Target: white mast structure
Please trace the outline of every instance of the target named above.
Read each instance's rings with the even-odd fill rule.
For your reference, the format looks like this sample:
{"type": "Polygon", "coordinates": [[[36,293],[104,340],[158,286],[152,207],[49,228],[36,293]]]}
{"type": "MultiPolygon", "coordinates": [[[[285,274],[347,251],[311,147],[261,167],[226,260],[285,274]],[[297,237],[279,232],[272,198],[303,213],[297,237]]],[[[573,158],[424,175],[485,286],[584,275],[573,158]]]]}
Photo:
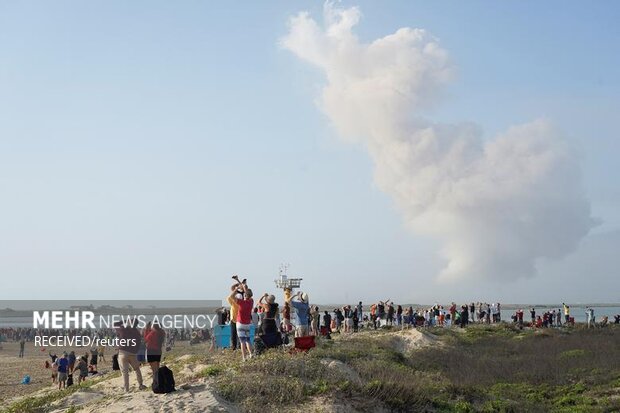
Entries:
{"type": "Polygon", "coordinates": [[[299,288],[301,284],[302,278],[289,278],[287,272],[288,272],[289,264],[284,264],[280,266],[279,274],[279,278],[275,280],[277,288],[283,289],[284,293],[284,297],[286,301],[292,296],[292,292],[295,288],[299,288]]]}

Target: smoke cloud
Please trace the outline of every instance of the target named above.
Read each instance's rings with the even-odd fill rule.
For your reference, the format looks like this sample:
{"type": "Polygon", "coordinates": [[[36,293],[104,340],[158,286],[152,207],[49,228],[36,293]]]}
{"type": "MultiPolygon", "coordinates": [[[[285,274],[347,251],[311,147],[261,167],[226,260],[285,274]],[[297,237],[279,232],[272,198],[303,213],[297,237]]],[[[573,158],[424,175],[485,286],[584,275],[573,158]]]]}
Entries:
{"type": "Polygon", "coordinates": [[[321,69],[327,79],[318,103],[343,139],[364,145],[375,165],[374,177],[376,185],[391,196],[402,213],[407,224],[416,232],[440,240],[446,265],[439,275],[439,280],[486,279],[502,280],[533,276],[536,272],[536,261],[542,258],[560,258],[575,250],[594,223],[590,215],[590,206],[583,190],[578,156],[549,121],[543,119],[512,127],[491,141],[483,141],[480,127],[472,123],[444,124],[433,122],[421,114],[438,103],[444,85],[450,81],[454,71],[447,52],[440,47],[438,40],[423,29],[404,28],[368,44],[361,43],[352,30],[362,17],[358,8],[340,9],[327,2],[324,9],[324,25],[319,25],[305,11],[290,19],[288,33],[281,41],[282,47],[321,69]]]}

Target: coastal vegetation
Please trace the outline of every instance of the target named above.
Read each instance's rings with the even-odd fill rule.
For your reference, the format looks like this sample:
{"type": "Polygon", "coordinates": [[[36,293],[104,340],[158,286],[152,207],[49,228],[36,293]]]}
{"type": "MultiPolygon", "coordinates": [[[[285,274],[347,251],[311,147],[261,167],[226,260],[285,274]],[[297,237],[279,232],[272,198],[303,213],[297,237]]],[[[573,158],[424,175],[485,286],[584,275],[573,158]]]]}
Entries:
{"type": "MultiPolygon", "coordinates": [[[[589,329],[581,325],[569,328],[519,329],[511,324],[502,323],[497,325],[472,325],[467,328],[437,328],[403,330],[388,328],[345,335],[335,334],[332,340],[318,339],[316,347],[308,352],[297,352],[289,348],[269,350],[242,363],[239,353],[228,350],[209,350],[208,345],[178,346],[166,355],[166,364],[175,372],[179,391],[206,385],[226,407],[245,412],[284,411],[331,412],[335,411],[404,412],[620,412],[620,328],[614,325],[589,329]]],[[[119,374],[107,374],[82,386],[25,397],[0,410],[5,413],[58,411],[59,401],[73,393],[115,378],[119,374]]],[[[70,411],[88,411],[95,407],[73,406],[70,411]]]]}
{"type": "Polygon", "coordinates": [[[209,360],[211,364],[204,373],[213,379],[217,390],[222,397],[238,405],[244,411],[253,412],[265,409],[294,410],[304,401],[320,410],[329,410],[330,404],[347,405],[350,410],[477,412],[611,412],[620,410],[620,328],[587,329],[579,327],[568,329],[521,330],[507,324],[498,326],[472,326],[466,329],[431,329],[423,334],[429,341],[419,348],[402,347],[402,338],[408,334],[388,329],[321,341],[318,347],[307,353],[292,353],[276,350],[244,363],[238,362],[236,355],[226,351],[209,360]]]}

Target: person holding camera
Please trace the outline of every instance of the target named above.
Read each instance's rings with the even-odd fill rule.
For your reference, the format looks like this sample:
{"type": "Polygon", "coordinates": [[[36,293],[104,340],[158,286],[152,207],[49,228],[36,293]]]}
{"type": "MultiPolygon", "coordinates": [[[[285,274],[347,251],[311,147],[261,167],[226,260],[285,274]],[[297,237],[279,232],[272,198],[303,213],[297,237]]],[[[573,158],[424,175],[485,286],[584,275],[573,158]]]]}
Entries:
{"type": "Polygon", "coordinates": [[[295,337],[304,337],[309,335],[308,320],[309,306],[307,293],[298,292],[291,296],[287,301],[296,311],[296,324],[295,337]],[[293,301],[294,298],[298,298],[299,300],[293,301]]]}
{"type": "Polygon", "coordinates": [[[242,354],[242,360],[244,361],[252,356],[252,350],[250,340],[250,334],[252,322],[252,312],[254,305],[252,290],[247,287],[246,279],[240,285],[243,290],[243,298],[237,298],[237,291],[232,291],[229,297],[229,302],[234,301],[237,306],[237,316],[235,323],[237,335],[242,354]]]}
{"type": "Polygon", "coordinates": [[[243,286],[246,282],[246,280],[240,281],[237,275],[233,275],[232,278],[237,282],[231,286],[231,293],[227,300],[230,305],[230,326],[231,348],[232,350],[236,350],[238,345],[238,338],[237,334],[236,321],[238,316],[238,312],[239,308],[236,299],[243,299],[243,286]]]}

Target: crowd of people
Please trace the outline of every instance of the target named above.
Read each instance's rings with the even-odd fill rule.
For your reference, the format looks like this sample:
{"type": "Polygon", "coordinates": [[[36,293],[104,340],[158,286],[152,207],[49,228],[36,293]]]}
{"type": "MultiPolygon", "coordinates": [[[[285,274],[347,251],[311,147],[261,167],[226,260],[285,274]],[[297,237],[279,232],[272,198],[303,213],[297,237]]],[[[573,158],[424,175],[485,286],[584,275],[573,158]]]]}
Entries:
{"type": "MultiPolygon", "coordinates": [[[[295,337],[314,336],[324,336],[329,339],[333,333],[354,333],[363,328],[376,329],[386,326],[405,328],[420,327],[466,327],[469,323],[490,324],[502,322],[502,307],[499,302],[493,303],[480,302],[458,305],[453,302],[448,306],[436,304],[428,308],[402,307],[389,299],[378,301],[365,308],[361,301],[354,305],[348,305],[328,310],[322,310],[316,305],[310,305],[308,293],[298,292],[287,297],[281,307],[277,302],[275,295],[264,293],[255,304],[252,291],[248,286],[246,279],[241,280],[236,276],[232,276],[235,281],[231,288],[228,298],[229,308],[222,308],[218,311],[220,324],[229,324],[231,341],[230,346],[234,351],[240,347],[243,361],[252,356],[252,343],[250,339],[250,326],[254,325],[257,337],[274,336],[276,342],[280,343],[286,340],[286,336],[294,330],[295,337]]],[[[530,309],[531,321],[524,321],[524,309],[519,309],[511,316],[512,322],[522,327],[543,328],[574,324],[570,306],[563,304],[561,309],[530,309]]],[[[586,310],[586,323],[588,327],[607,324],[608,320],[605,316],[599,324],[595,324],[594,309],[589,306],[586,310]]],[[[613,322],[620,325],[620,315],[616,315],[613,322]]]]}
{"type": "Polygon", "coordinates": [[[101,361],[105,362],[105,346],[93,347],[82,355],[76,355],[75,351],[64,352],[59,356],[51,352],[47,353],[52,361],[47,360],[45,363],[45,368],[50,369],[51,373],[52,384],[56,385],[61,389],[74,384],[74,379],[79,384],[86,380],[89,374],[96,374],[98,362],[101,361]]]}
{"type": "MultiPolygon", "coordinates": [[[[501,304],[480,302],[458,305],[453,302],[447,306],[436,304],[427,308],[416,308],[396,304],[389,299],[378,301],[365,307],[362,302],[331,309],[321,309],[316,305],[311,305],[307,293],[301,292],[285,294],[285,299],[281,307],[274,294],[264,293],[255,302],[253,292],[246,279],[240,281],[238,276],[234,276],[227,300],[229,306],[217,310],[217,323],[230,329],[230,347],[234,350],[239,349],[243,362],[257,353],[258,347],[272,347],[287,343],[289,334],[297,338],[322,336],[329,340],[334,333],[346,334],[355,333],[362,329],[374,330],[384,327],[411,328],[444,327],[466,327],[469,323],[489,324],[502,322],[501,304]],[[251,340],[253,330],[255,338],[251,340]]],[[[141,331],[131,323],[125,324],[118,322],[114,329],[88,330],[52,330],[25,328],[0,328],[0,337],[4,340],[20,341],[19,357],[24,357],[25,342],[33,341],[37,335],[62,335],[74,336],[85,335],[99,339],[115,337],[128,340],[117,349],[113,357],[113,366],[122,372],[124,390],[129,392],[129,376],[130,368],[134,371],[140,390],[145,388],[140,368],[141,363],[148,363],[153,374],[153,386],[157,385],[158,375],[163,349],[171,347],[176,340],[198,341],[215,338],[212,330],[198,331],[170,329],[166,332],[157,324],[150,323],[141,331]]],[[[52,383],[60,389],[72,384],[75,379],[79,385],[91,374],[96,374],[98,361],[105,361],[106,347],[93,347],[83,355],[76,355],[74,351],[64,352],[59,356],[50,352],[44,367],[51,369],[52,383]]],[[[530,308],[529,322],[524,320],[524,309],[517,309],[511,317],[512,322],[522,327],[545,328],[574,324],[570,306],[563,304],[561,308],[544,309],[530,308]]],[[[597,325],[593,307],[587,307],[585,312],[587,327],[602,326],[608,323],[606,315],[597,325]]],[[[614,324],[620,324],[620,314],[614,316],[614,324]]]]}

